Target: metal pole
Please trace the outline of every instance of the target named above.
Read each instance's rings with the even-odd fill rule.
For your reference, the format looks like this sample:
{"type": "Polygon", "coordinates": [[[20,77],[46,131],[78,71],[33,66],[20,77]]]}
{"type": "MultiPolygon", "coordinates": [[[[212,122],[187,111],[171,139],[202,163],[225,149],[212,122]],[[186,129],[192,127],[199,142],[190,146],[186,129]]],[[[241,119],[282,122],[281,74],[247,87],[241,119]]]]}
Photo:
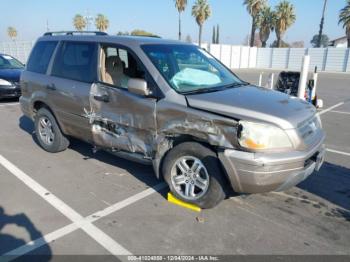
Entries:
{"type": "Polygon", "coordinates": [[[311,98],[312,102],[315,98],[316,94],[317,83],[318,79],[317,67],[315,67],[315,70],[313,75],[314,85],[312,91],[311,98]]]}
{"type": "Polygon", "coordinates": [[[270,89],[274,89],[274,73],[271,74],[270,85],[270,89]]]}
{"type": "Polygon", "coordinates": [[[258,86],[262,87],[260,86],[262,86],[262,82],[263,72],[261,72],[259,77],[258,86]]]}
{"type": "Polygon", "coordinates": [[[301,69],[301,73],[299,82],[298,93],[298,97],[305,100],[305,93],[307,82],[308,75],[310,62],[310,57],[309,55],[305,55],[303,59],[303,64],[301,69]]]}

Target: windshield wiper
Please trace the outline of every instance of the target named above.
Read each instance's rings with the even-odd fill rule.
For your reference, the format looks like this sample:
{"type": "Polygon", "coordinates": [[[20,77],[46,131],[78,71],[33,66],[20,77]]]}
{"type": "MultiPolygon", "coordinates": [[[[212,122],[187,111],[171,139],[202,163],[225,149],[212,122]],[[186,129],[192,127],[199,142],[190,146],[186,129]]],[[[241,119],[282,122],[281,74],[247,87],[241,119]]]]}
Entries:
{"type": "Polygon", "coordinates": [[[221,91],[225,89],[234,88],[242,86],[250,85],[248,84],[250,83],[244,82],[240,83],[235,83],[227,85],[215,87],[211,87],[207,88],[192,90],[194,91],[181,92],[181,94],[187,95],[196,94],[207,93],[221,91]]]}

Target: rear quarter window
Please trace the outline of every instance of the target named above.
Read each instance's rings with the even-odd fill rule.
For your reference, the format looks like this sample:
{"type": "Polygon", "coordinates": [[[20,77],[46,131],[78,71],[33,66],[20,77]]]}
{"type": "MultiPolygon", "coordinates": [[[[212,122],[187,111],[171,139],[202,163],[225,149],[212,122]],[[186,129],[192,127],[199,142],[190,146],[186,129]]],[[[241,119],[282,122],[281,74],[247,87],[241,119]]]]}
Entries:
{"type": "Polygon", "coordinates": [[[53,66],[51,75],[55,76],[70,79],[83,82],[91,83],[97,80],[97,46],[95,43],[71,42],[64,42],[57,53],[53,66]]]}
{"type": "Polygon", "coordinates": [[[53,53],[56,47],[58,42],[56,41],[40,41],[35,45],[32,51],[26,67],[27,71],[29,71],[44,74],[46,73],[47,69],[53,53]]]}

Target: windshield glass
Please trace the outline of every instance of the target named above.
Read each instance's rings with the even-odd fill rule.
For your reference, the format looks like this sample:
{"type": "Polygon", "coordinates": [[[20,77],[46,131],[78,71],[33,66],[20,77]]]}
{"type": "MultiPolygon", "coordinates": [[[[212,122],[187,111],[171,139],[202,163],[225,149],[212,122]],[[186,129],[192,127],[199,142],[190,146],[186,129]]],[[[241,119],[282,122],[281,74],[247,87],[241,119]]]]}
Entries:
{"type": "Polygon", "coordinates": [[[215,91],[219,89],[246,84],[221,64],[207,52],[195,46],[189,45],[145,45],[141,47],[153,63],[175,91],[182,93],[190,93],[215,91]]]}
{"type": "Polygon", "coordinates": [[[0,69],[23,69],[24,67],[24,65],[16,59],[10,56],[6,55],[0,55],[0,69]]]}

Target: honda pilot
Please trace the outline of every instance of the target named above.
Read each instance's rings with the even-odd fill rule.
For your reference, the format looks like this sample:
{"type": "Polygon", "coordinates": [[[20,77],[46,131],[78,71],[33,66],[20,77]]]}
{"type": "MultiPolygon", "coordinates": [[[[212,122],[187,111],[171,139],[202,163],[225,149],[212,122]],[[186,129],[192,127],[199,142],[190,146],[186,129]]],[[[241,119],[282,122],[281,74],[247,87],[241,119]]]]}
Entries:
{"type": "Polygon", "coordinates": [[[102,33],[80,34],[69,32],[65,33],[47,33],[38,40],[33,49],[20,81],[22,92],[20,102],[23,113],[34,121],[36,138],[43,149],[54,154],[67,149],[71,137],[78,138],[91,144],[94,148],[109,151],[117,156],[153,166],[155,175],[167,182],[171,191],[177,198],[204,208],[215,207],[225,196],[230,188],[239,193],[260,193],[274,191],[282,191],[295,186],[321,167],[324,157],[324,134],[319,117],[313,105],[286,94],[252,85],[243,81],[206,51],[195,45],[152,37],[110,36],[102,33]]]}

